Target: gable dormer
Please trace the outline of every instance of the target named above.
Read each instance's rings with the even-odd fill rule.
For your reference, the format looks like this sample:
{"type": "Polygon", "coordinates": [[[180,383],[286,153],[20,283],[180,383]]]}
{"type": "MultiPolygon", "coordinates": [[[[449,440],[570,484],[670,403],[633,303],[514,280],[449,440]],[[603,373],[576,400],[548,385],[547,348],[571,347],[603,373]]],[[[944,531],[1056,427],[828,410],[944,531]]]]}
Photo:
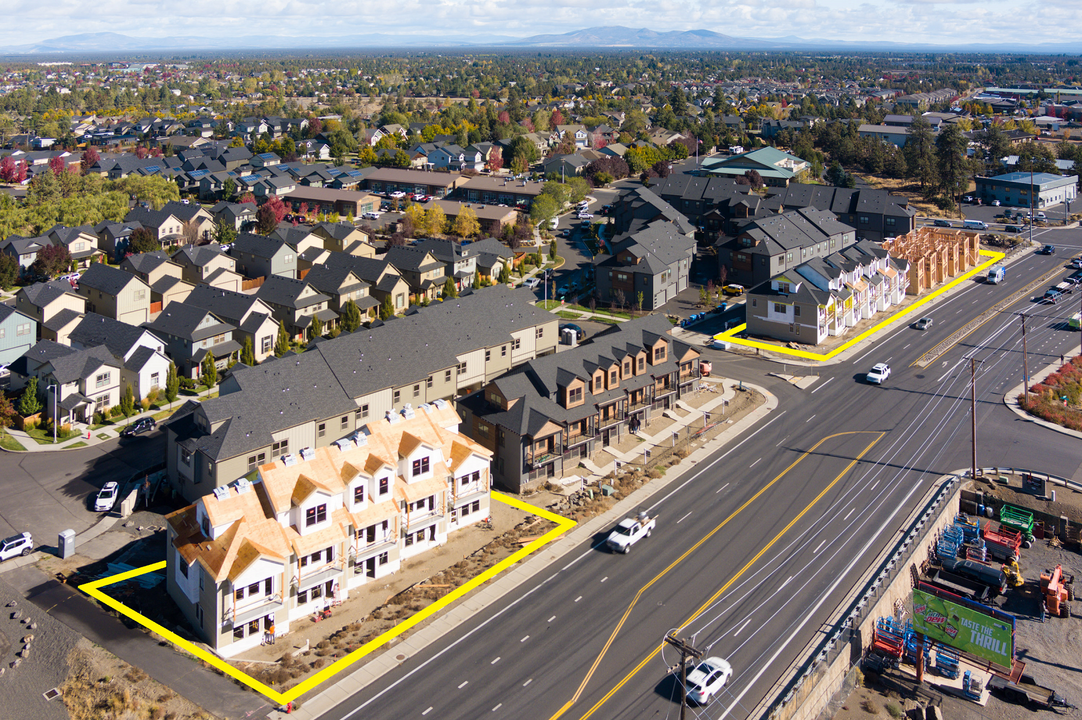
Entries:
{"type": "Polygon", "coordinates": [[[565,386],[559,387],[560,397],[560,401],[564,408],[569,409],[580,406],[585,402],[585,394],[586,382],[579,378],[574,378],[565,386]]]}
{"type": "Polygon", "coordinates": [[[642,349],[633,356],[633,371],[636,376],[646,372],[646,366],[649,360],[649,354],[646,349],[642,349]]]}
{"type": "Polygon", "coordinates": [[[613,364],[608,367],[606,374],[606,390],[613,390],[619,387],[620,381],[620,375],[621,369],[619,363],[614,362],[613,364]]]}
{"type": "Polygon", "coordinates": [[[402,435],[399,448],[399,475],[404,478],[408,483],[431,478],[435,464],[440,459],[436,448],[412,434],[407,432],[402,435]]]}
{"type": "Polygon", "coordinates": [[[605,371],[601,368],[597,368],[594,372],[591,378],[591,386],[590,390],[591,394],[599,394],[604,390],[605,384],[605,371]]]}
{"type": "Polygon", "coordinates": [[[657,365],[664,363],[668,358],[668,344],[664,338],[658,338],[650,347],[651,353],[650,364],[657,365]]]}
{"type": "Polygon", "coordinates": [[[507,410],[515,404],[518,399],[508,399],[494,386],[490,386],[486,392],[486,399],[495,406],[503,410],[507,410]]]}

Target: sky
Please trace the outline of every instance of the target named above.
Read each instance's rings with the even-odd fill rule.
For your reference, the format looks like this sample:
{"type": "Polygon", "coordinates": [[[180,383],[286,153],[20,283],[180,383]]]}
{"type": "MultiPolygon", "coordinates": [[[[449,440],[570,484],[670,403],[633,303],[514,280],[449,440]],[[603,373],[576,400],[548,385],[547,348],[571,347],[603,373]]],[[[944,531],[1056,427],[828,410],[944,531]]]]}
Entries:
{"type": "Polygon", "coordinates": [[[267,0],[257,3],[226,0],[5,0],[0,42],[19,45],[80,33],[115,32],[139,37],[226,37],[242,35],[284,36],[390,34],[394,35],[469,36],[503,35],[521,37],[610,25],[644,27],[659,31],[705,29],[736,37],[761,38],[792,36],[820,40],[916,42],[948,46],[961,43],[1039,43],[1076,42],[1082,38],[1082,19],[1077,0],[1044,0],[1039,4],[1025,0],[542,0],[397,0],[391,3],[376,3],[371,0],[267,0]]]}

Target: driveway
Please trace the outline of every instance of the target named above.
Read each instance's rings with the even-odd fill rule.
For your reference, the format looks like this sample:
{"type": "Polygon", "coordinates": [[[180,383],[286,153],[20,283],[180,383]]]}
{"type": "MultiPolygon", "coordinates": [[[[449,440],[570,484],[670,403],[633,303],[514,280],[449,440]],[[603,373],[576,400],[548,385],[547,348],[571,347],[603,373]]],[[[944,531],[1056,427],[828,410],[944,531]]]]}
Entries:
{"type": "Polygon", "coordinates": [[[164,434],[159,432],[130,439],[119,439],[77,450],[30,453],[0,452],[0,536],[4,537],[25,531],[32,531],[36,544],[55,548],[58,533],[69,528],[79,533],[94,524],[101,516],[88,510],[88,497],[109,481],[126,482],[135,472],[160,462],[164,452],[164,434]]]}

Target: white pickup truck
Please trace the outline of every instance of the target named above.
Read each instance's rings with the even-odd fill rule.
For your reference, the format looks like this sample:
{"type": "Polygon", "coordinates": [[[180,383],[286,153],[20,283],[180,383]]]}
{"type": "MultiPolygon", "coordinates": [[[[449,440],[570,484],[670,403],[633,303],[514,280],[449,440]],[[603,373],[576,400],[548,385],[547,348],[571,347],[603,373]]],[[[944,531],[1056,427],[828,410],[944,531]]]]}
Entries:
{"type": "Polygon", "coordinates": [[[616,529],[612,531],[606,541],[607,546],[614,552],[626,554],[630,551],[631,546],[644,537],[649,537],[656,524],[656,517],[652,518],[641,512],[636,518],[626,518],[620,522],[616,529]]]}

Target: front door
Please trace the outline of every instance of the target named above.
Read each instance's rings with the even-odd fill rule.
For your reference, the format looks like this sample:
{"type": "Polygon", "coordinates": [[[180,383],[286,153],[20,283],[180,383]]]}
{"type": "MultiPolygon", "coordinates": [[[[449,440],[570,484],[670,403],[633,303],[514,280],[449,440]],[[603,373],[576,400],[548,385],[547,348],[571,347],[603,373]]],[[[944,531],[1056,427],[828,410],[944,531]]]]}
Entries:
{"type": "Polygon", "coordinates": [[[368,558],[365,564],[366,572],[366,576],[371,579],[376,577],[376,557],[368,558]]]}

